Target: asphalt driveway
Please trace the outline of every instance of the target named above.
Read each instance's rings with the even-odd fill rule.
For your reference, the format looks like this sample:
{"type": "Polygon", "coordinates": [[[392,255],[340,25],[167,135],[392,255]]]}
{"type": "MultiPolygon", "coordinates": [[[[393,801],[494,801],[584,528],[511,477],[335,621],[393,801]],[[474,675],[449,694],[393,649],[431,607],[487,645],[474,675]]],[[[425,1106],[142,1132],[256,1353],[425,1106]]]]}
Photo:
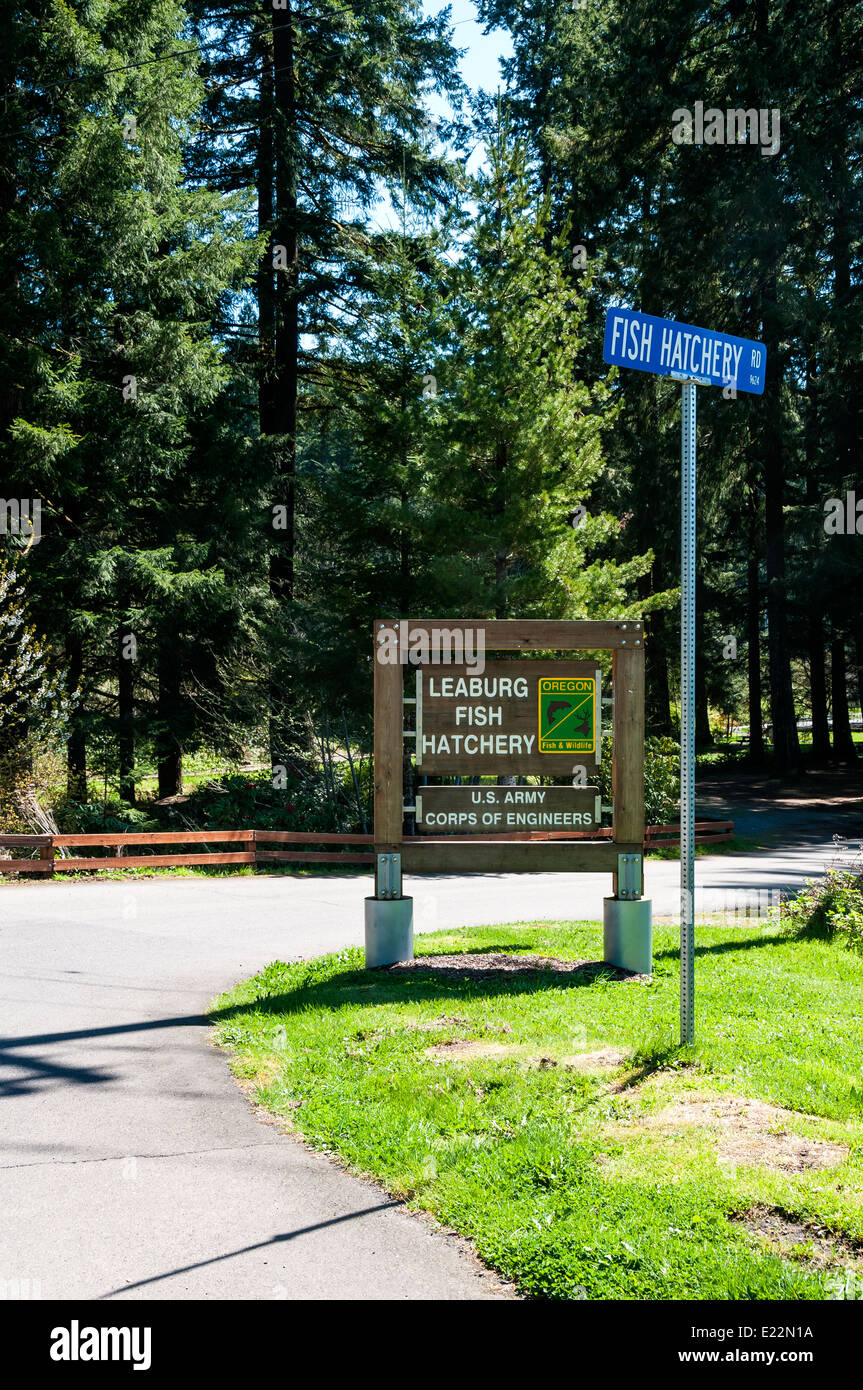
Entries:
{"type": "MultiPolygon", "coordinates": [[[[369,891],[369,876],[344,878],[256,877],[36,883],[0,886],[0,1063],[0,1286],[49,1298],[166,1299],[484,1299],[510,1296],[462,1243],[257,1117],[211,1043],[203,1012],[214,995],[274,960],[314,955],[362,940],[363,898],[369,891]]],[[[462,925],[571,917],[600,918],[608,875],[475,875],[409,880],[418,931],[462,925]]],[[[769,889],[799,885],[833,856],[831,845],[809,843],[766,855],[699,859],[698,878],[706,910],[765,900],[769,889]]],[[[657,916],[676,912],[679,864],[648,861],[646,886],[657,916]]]]}

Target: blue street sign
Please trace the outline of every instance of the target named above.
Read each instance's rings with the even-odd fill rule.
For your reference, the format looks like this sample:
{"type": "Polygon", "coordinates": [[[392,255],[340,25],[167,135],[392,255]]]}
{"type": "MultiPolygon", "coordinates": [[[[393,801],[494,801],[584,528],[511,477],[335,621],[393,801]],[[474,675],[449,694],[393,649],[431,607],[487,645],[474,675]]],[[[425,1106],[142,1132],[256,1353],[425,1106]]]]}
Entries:
{"type": "Polygon", "coordinates": [[[733,388],[737,391],[760,394],[764,391],[766,368],[766,348],[760,343],[622,308],[612,308],[607,311],[603,356],[606,363],[663,375],[692,379],[700,383],[733,388]]]}

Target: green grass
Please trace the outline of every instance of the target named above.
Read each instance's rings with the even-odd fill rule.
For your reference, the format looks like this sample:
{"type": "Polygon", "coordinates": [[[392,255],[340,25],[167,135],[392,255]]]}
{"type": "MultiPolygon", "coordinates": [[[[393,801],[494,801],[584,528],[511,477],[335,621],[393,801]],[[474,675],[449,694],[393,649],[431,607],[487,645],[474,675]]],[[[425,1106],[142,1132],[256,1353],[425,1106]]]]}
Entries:
{"type": "MultiPolygon", "coordinates": [[[[678,1050],[676,933],[657,927],[655,974],[651,983],[548,974],[491,984],[364,972],[359,949],[293,965],[275,963],[215,1002],[216,1037],[231,1053],[231,1066],[252,1097],[305,1138],[472,1239],[482,1257],[529,1294],[546,1298],[806,1300],[828,1297],[831,1273],[806,1245],[775,1247],[734,1217],[763,1206],[853,1242],[863,1240],[863,960],[825,942],[792,940],[762,922],[751,927],[700,926],[697,966],[697,1049],[687,1054],[678,1050]],[[788,1173],[754,1158],[724,1159],[717,1130],[698,1124],[659,1125],[656,1118],[673,1101],[731,1095],[753,1097],[799,1112],[786,1124],[794,1134],[848,1145],[850,1156],[837,1167],[788,1173]],[[611,1046],[631,1055],[613,1069],[588,1075],[565,1061],[573,1055],[611,1046]],[[429,1047],[460,1038],[498,1045],[498,1056],[429,1056],[429,1047]]],[[[518,925],[425,935],[417,946],[423,954],[497,949],[597,960],[602,930],[592,923],[518,925]]],[[[863,1245],[846,1247],[834,1260],[863,1272],[863,1245]]]]}

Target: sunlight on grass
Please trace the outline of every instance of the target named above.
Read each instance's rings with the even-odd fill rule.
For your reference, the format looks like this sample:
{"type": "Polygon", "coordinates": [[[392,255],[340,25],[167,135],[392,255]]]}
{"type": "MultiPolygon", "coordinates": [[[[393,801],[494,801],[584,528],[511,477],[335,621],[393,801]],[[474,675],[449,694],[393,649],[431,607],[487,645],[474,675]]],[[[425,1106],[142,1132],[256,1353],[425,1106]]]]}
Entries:
{"type": "MultiPolygon", "coordinates": [[[[740,1217],[759,1205],[842,1235],[850,1242],[836,1262],[863,1257],[863,1167],[863,960],[826,943],[789,940],[768,924],[740,928],[701,926],[697,962],[698,1046],[686,1054],[677,1049],[677,933],[657,928],[654,978],[646,983],[599,974],[533,972],[494,980],[365,971],[357,948],[294,966],[275,963],[216,1002],[216,1034],[254,1098],[306,1138],[473,1239],[481,1256],[529,1294],[556,1298],[673,1299],[824,1299],[830,1270],[752,1232],[740,1217]]],[[[527,924],[424,935],[417,948],[425,954],[514,953],[598,961],[602,931],[594,924],[527,924]]]]}

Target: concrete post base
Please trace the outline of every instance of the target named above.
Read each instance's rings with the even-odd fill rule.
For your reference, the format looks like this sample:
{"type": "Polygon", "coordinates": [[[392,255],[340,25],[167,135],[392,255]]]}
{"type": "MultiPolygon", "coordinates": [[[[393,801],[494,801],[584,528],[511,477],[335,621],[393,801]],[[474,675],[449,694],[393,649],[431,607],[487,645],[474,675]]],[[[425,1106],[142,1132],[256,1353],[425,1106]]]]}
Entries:
{"type": "Polygon", "coordinates": [[[607,896],[603,901],[604,962],[634,973],[647,974],[652,973],[652,902],[646,899],[626,900],[607,896]]]}
{"type": "Polygon", "coordinates": [[[391,900],[365,897],[365,966],[369,969],[412,959],[414,955],[413,936],[413,900],[410,896],[391,900]]]}

